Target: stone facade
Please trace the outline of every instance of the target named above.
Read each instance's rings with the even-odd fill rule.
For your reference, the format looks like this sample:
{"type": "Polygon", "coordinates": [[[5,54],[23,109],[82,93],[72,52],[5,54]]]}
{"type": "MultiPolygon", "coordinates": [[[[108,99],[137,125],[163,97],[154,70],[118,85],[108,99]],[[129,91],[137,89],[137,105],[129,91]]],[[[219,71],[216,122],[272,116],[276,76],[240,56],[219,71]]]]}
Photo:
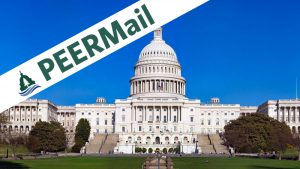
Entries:
{"type": "Polygon", "coordinates": [[[72,142],[76,125],[81,118],[85,118],[90,122],[91,128],[90,140],[98,134],[116,134],[118,139],[117,145],[114,149],[115,153],[134,153],[135,147],[151,148],[156,149],[180,147],[184,153],[193,153],[200,149],[197,144],[198,139],[201,134],[210,134],[219,133],[224,131],[224,126],[231,121],[243,116],[258,112],[265,114],[280,121],[285,121],[295,133],[300,131],[300,100],[270,100],[258,107],[254,106],[242,106],[238,104],[222,104],[219,98],[212,98],[210,103],[203,103],[197,99],[190,99],[186,97],[186,81],[181,75],[182,70],[177,58],[175,51],[163,40],[161,27],[154,32],[154,37],[150,44],[145,47],[141,52],[138,60],[134,68],[134,75],[130,80],[130,94],[128,98],[124,99],[116,99],[114,104],[107,104],[104,98],[97,98],[96,104],[77,104],[74,106],[57,106],[46,100],[27,100],[3,112],[8,115],[11,123],[0,127],[13,129],[17,131],[28,132],[37,121],[58,121],[65,127],[67,135],[70,136],[69,141],[72,142]]]}

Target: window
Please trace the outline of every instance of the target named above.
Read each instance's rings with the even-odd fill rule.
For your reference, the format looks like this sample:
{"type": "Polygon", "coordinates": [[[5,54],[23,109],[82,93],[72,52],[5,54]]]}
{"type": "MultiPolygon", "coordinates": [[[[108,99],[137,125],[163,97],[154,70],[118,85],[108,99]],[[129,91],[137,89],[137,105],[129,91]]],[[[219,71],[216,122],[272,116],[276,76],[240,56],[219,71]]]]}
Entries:
{"type": "Polygon", "coordinates": [[[125,127],[122,127],[122,132],[125,132],[125,127]]]}
{"type": "Polygon", "coordinates": [[[159,121],[159,116],[156,116],[156,121],[159,121]]]}
{"type": "Polygon", "coordinates": [[[178,121],[177,120],[176,116],[173,117],[174,122],[178,121]]]}
{"type": "Polygon", "coordinates": [[[91,115],[91,112],[89,112],[88,115],[91,115]]]}
{"type": "Polygon", "coordinates": [[[139,126],[139,131],[142,131],[142,126],[139,126]]]}
{"type": "Polygon", "coordinates": [[[194,121],[194,117],[192,115],[190,118],[190,122],[193,122],[194,121]]]}
{"type": "Polygon", "coordinates": [[[224,122],[226,126],[228,122],[228,121],[226,119],[224,122]]]}
{"type": "Polygon", "coordinates": [[[99,115],[99,113],[96,114],[99,115]]]}
{"type": "Polygon", "coordinates": [[[152,126],[149,126],[149,131],[152,131],[152,126]]]}
{"type": "Polygon", "coordinates": [[[107,120],[105,120],[105,125],[107,125],[107,120]]]}
{"type": "Polygon", "coordinates": [[[217,117],[216,121],[216,125],[219,125],[219,119],[217,117]]]}
{"type": "Polygon", "coordinates": [[[224,114],[227,115],[227,113],[224,114]]]}
{"type": "Polygon", "coordinates": [[[234,115],[234,113],[231,113],[231,115],[234,115]]]}
{"type": "Polygon", "coordinates": [[[96,129],[97,134],[99,134],[99,129],[96,129]]]}
{"type": "Polygon", "coordinates": [[[211,120],[208,120],[208,125],[211,125],[211,120]]]}
{"type": "Polygon", "coordinates": [[[201,125],[204,125],[204,121],[205,120],[201,119],[201,125]]]}
{"type": "Polygon", "coordinates": [[[174,132],[178,131],[177,130],[177,126],[174,126],[174,132]]]}
{"type": "Polygon", "coordinates": [[[124,112],[125,110],[123,107],[122,111],[124,112]]]}
{"type": "Polygon", "coordinates": [[[82,115],[84,115],[84,112],[82,112],[82,115]]]}
{"type": "Polygon", "coordinates": [[[125,122],[125,115],[122,115],[122,122],[125,122]]]}
{"type": "Polygon", "coordinates": [[[167,117],[165,115],[164,117],[164,123],[168,122],[167,121],[167,117]]]}
{"type": "Polygon", "coordinates": [[[211,113],[208,113],[208,115],[211,115],[211,113]]]}
{"type": "Polygon", "coordinates": [[[96,125],[99,125],[99,118],[97,118],[96,121],[96,125]]]}

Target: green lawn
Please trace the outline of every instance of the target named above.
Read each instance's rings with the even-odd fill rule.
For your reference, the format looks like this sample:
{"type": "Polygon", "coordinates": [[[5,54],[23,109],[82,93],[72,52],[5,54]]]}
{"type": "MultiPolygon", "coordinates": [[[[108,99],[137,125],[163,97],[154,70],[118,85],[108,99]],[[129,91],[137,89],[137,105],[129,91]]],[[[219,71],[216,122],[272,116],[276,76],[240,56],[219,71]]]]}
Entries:
{"type": "Polygon", "coordinates": [[[270,159],[265,159],[243,158],[205,158],[193,157],[195,158],[190,157],[190,158],[186,157],[182,157],[180,158],[173,158],[173,161],[175,165],[175,169],[300,169],[300,162],[297,161],[283,160],[282,161],[270,159]]]}
{"type": "MultiPolygon", "coordinates": [[[[5,161],[0,161],[0,169],[140,169],[145,158],[139,157],[63,157],[59,158],[31,160],[5,161]]],[[[278,160],[256,159],[246,158],[219,158],[187,157],[179,157],[175,158],[172,158],[175,165],[174,169],[300,169],[300,162],[296,161],[278,160]]]]}
{"type": "Polygon", "coordinates": [[[63,157],[59,158],[44,159],[32,160],[20,160],[11,162],[1,161],[0,162],[0,169],[141,169],[142,163],[144,162],[144,158],[134,157],[109,157],[111,158],[105,157],[63,157]]]}
{"type": "MultiPolygon", "coordinates": [[[[7,145],[0,145],[0,156],[6,156],[7,150],[8,149],[9,156],[11,156],[12,152],[11,146],[7,145]]],[[[25,154],[29,153],[28,149],[24,146],[23,145],[19,145],[21,146],[18,146],[16,150],[16,154],[25,154]]]]}

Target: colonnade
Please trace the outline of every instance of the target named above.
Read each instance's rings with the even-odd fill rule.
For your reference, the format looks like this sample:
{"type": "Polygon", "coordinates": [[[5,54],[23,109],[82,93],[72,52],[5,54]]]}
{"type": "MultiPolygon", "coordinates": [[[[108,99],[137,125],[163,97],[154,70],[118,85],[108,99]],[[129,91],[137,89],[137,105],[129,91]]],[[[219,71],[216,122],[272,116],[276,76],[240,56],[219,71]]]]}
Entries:
{"type": "Polygon", "coordinates": [[[132,117],[131,121],[134,121],[139,123],[146,122],[155,123],[153,122],[159,123],[178,122],[182,121],[182,107],[180,106],[132,106],[132,113],[131,117],[132,117]],[[158,112],[157,110],[158,108],[158,112]]]}
{"type": "Polygon", "coordinates": [[[156,80],[135,80],[131,82],[131,87],[130,85],[131,91],[130,95],[136,94],[147,93],[156,92],[173,93],[178,94],[185,95],[185,82],[180,80],[164,80],[158,79],[160,80],[154,79],[156,80]]]}
{"type": "Polygon", "coordinates": [[[277,120],[282,121],[289,122],[289,123],[293,122],[296,123],[300,123],[300,107],[286,106],[281,106],[277,111],[277,120]]]}

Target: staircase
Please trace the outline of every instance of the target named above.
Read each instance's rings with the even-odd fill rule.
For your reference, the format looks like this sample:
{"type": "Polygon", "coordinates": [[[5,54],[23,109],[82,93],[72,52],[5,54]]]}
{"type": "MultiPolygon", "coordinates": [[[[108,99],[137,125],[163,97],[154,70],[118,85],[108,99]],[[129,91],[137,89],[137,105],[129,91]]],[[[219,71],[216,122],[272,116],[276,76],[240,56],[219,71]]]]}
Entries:
{"type": "Polygon", "coordinates": [[[100,149],[102,145],[103,144],[107,134],[96,134],[94,138],[90,141],[86,148],[86,153],[88,154],[92,154],[99,153],[100,151],[100,149]]]}
{"type": "Polygon", "coordinates": [[[202,154],[209,154],[216,153],[215,148],[214,150],[213,143],[212,145],[208,135],[199,134],[198,136],[197,134],[197,138],[200,148],[201,146],[202,154]]]}
{"type": "Polygon", "coordinates": [[[115,147],[117,146],[117,143],[119,139],[119,135],[117,134],[108,134],[105,140],[103,145],[101,146],[100,151],[101,154],[109,154],[113,152],[115,147]]]}
{"type": "Polygon", "coordinates": [[[217,134],[211,134],[210,137],[211,141],[215,148],[216,152],[216,153],[221,154],[229,154],[227,147],[223,145],[223,141],[219,135],[217,134]]]}

